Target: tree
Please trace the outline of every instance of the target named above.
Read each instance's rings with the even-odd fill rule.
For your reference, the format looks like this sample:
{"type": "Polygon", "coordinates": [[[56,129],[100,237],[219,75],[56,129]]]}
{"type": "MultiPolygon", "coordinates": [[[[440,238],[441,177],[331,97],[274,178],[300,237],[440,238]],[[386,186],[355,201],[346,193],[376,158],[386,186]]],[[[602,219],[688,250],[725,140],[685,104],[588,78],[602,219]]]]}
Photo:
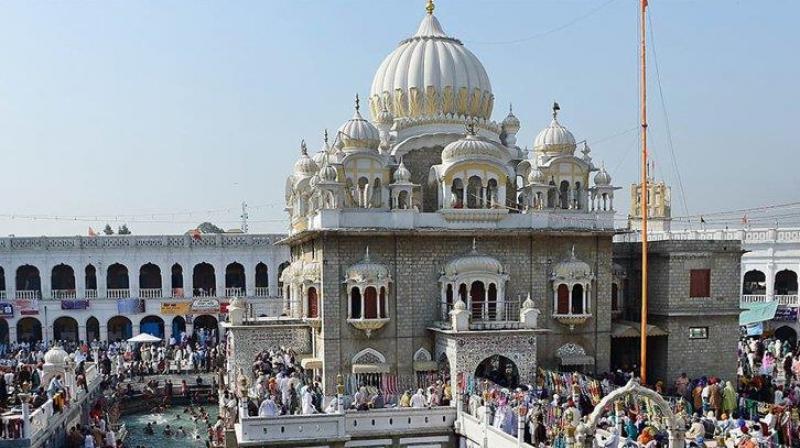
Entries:
{"type": "Polygon", "coordinates": [[[203,222],[196,228],[202,233],[207,234],[220,233],[224,233],[223,229],[209,222],[203,222]]]}
{"type": "Polygon", "coordinates": [[[103,230],[103,233],[106,235],[112,235],[115,233],[109,224],[106,224],[103,230]]]}
{"type": "Polygon", "coordinates": [[[132,233],[131,232],[127,226],[127,224],[124,224],[118,228],[118,232],[116,232],[120,235],[129,235],[132,233]]]}

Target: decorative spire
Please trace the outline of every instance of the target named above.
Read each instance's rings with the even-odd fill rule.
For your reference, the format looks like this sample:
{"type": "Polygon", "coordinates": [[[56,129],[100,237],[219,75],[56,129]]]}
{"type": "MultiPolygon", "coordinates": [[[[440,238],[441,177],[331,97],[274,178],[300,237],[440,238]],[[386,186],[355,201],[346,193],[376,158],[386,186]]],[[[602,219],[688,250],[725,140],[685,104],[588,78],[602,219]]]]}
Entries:
{"type": "Polygon", "coordinates": [[[328,147],[329,139],[328,131],[327,128],[324,131],[324,142],[326,147],[328,147]]]}
{"type": "Polygon", "coordinates": [[[557,119],[557,115],[560,108],[559,104],[555,101],[554,102],[552,107],[553,113],[553,118],[554,120],[557,119]]]}
{"type": "Polygon", "coordinates": [[[360,101],[359,96],[360,95],[356,94],[355,99],[355,110],[358,112],[360,109],[360,101]]]}
{"type": "Polygon", "coordinates": [[[509,103],[509,114],[513,114],[513,103],[509,103]]]}
{"type": "Polygon", "coordinates": [[[305,155],[306,156],[308,155],[306,142],[305,141],[303,138],[301,141],[301,155],[305,155]]]}
{"type": "Polygon", "coordinates": [[[435,8],[434,1],[432,0],[428,0],[427,3],[425,10],[426,9],[428,15],[433,15],[435,8]]]}

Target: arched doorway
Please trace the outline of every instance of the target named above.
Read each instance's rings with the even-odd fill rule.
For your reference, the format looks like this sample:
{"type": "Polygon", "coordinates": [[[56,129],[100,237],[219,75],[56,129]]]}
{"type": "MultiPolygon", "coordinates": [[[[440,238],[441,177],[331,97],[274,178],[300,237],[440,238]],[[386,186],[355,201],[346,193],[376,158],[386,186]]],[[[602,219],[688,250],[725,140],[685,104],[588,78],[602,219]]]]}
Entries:
{"type": "Polygon", "coordinates": [[[140,267],[139,279],[140,297],[147,298],[158,298],[162,297],[162,279],[160,267],[152,263],[147,263],[140,267]]]}
{"type": "Polygon", "coordinates": [[[176,262],[171,269],[171,285],[172,289],[171,296],[174,297],[184,297],[184,290],[183,273],[182,266],[176,262]]]}
{"type": "Polygon", "coordinates": [[[175,316],[172,321],[171,332],[171,337],[175,339],[177,343],[181,341],[181,334],[186,331],[186,322],[184,316],[175,316]]]}
{"type": "Polygon", "coordinates": [[[255,296],[268,296],[269,279],[268,278],[268,268],[266,264],[260,261],[256,266],[255,271],[255,289],[256,287],[255,296]]]}
{"type": "Polygon", "coordinates": [[[26,317],[21,319],[17,323],[17,342],[23,342],[34,343],[42,340],[42,325],[38,319],[31,317],[26,317]]]}
{"type": "Polygon", "coordinates": [[[519,380],[519,372],[515,363],[506,357],[495,354],[483,360],[476,369],[475,374],[475,378],[486,379],[500,386],[509,388],[518,386],[519,380]]]}
{"type": "Polygon", "coordinates": [[[128,267],[118,263],[116,263],[109,266],[107,270],[107,288],[110,290],[128,290],[130,286],[129,283],[128,267]]]}
{"type": "Polygon", "coordinates": [[[8,345],[10,343],[9,336],[9,328],[8,323],[6,319],[0,319],[0,343],[8,345]]]}
{"type": "Polygon", "coordinates": [[[40,297],[41,289],[41,282],[39,269],[31,265],[23,265],[18,268],[16,274],[15,283],[17,291],[23,291],[28,292],[36,298],[40,297]]]}
{"type": "Polygon", "coordinates": [[[90,343],[94,341],[99,341],[101,336],[100,331],[99,323],[98,319],[93,316],[87,319],[86,328],[86,342],[90,343]]]}
{"type": "Polygon", "coordinates": [[[781,341],[789,341],[791,347],[795,347],[797,339],[797,333],[792,327],[788,326],[782,326],[777,328],[774,333],[775,337],[781,341]]]}
{"type": "Polygon", "coordinates": [[[108,341],[126,340],[132,337],[132,323],[127,317],[121,316],[117,316],[110,318],[107,325],[108,341]]]}
{"type": "Polygon", "coordinates": [[[746,272],[743,279],[742,292],[743,295],[762,295],[766,294],[766,276],[762,271],[756,270],[751,270],[746,272]]]}
{"type": "Polygon", "coordinates": [[[244,267],[239,262],[234,262],[226,265],[225,276],[226,297],[227,296],[243,295],[246,283],[244,267]]]}
{"type": "Polygon", "coordinates": [[[140,321],[140,333],[145,333],[164,339],[164,323],[163,319],[157,316],[149,315],[151,316],[147,316],[140,321]]]}
{"type": "Polygon", "coordinates": [[[775,277],[774,292],[775,295],[798,295],[798,277],[795,272],[787,269],[788,270],[783,270],[777,273],[775,277]]]}
{"type": "Polygon", "coordinates": [[[213,297],[215,294],[215,287],[216,283],[214,267],[207,263],[199,263],[193,267],[193,288],[195,297],[213,297]]]}
{"type": "Polygon", "coordinates": [[[79,339],[78,336],[78,323],[73,317],[63,316],[56,319],[53,323],[53,336],[55,341],[63,341],[73,343],[77,343],[79,339]]]}
{"type": "Polygon", "coordinates": [[[51,285],[53,297],[58,299],[67,298],[74,298],[76,285],[74,271],[72,267],[64,264],[60,264],[53,267],[51,274],[51,285]]]}

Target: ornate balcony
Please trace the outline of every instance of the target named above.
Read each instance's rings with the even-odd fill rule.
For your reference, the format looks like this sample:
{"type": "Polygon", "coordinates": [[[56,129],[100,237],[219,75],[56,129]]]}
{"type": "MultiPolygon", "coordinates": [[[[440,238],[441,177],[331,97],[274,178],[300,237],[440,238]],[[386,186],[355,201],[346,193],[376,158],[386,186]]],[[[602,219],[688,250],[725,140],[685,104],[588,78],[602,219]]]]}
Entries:
{"type": "Polygon", "coordinates": [[[113,289],[109,288],[111,289],[107,289],[107,298],[111,299],[130,298],[130,290],[127,288],[121,288],[113,289]]]}
{"type": "Polygon", "coordinates": [[[139,297],[148,299],[155,298],[160,298],[163,296],[161,288],[140,288],[139,293],[139,297]]]}
{"type": "Polygon", "coordinates": [[[367,337],[370,337],[372,332],[381,328],[387,323],[389,322],[389,318],[361,318],[357,319],[347,319],[348,323],[358,329],[364,331],[367,337]]]}
{"type": "Polygon", "coordinates": [[[574,330],[575,326],[584,324],[590,317],[591,319],[591,314],[559,314],[555,313],[551,316],[555,319],[560,323],[564,325],[569,326],[570,330],[574,330]]]}
{"type": "Polygon", "coordinates": [[[258,297],[268,297],[269,295],[269,288],[267,287],[256,287],[255,290],[255,296],[258,297]]]}
{"type": "Polygon", "coordinates": [[[56,300],[69,299],[76,299],[76,291],[73,289],[53,289],[51,292],[51,297],[56,300]]]}

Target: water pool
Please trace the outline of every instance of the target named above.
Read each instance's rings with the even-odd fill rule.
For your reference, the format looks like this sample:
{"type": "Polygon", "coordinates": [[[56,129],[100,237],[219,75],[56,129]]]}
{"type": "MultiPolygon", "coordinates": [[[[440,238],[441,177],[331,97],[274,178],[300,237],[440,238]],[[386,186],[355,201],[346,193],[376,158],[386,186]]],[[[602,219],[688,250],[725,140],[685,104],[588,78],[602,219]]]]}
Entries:
{"type": "MultiPolygon", "coordinates": [[[[137,414],[121,417],[126,426],[128,434],[125,440],[126,446],[133,448],[138,446],[163,448],[196,447],[205,447],[208,440],[207,423],[202,420],[193,421],[190,414],[184,412],[184,407],[177,406],[168,409],[161,413],[137,414]],[[153,423],[154,435],[149,435],[144,432],[147,423],[153,423]],[[173,435],[169,437],[163,433],[168,424],[172,430],[173,435]],[[179,428],[183,429],[185,435],[179,434],[179,428]]],[[[205,405],[204,408],[209,416],[208,422],[213,425],[217,420],[218,409],[216,405],[205,405]]]]}

